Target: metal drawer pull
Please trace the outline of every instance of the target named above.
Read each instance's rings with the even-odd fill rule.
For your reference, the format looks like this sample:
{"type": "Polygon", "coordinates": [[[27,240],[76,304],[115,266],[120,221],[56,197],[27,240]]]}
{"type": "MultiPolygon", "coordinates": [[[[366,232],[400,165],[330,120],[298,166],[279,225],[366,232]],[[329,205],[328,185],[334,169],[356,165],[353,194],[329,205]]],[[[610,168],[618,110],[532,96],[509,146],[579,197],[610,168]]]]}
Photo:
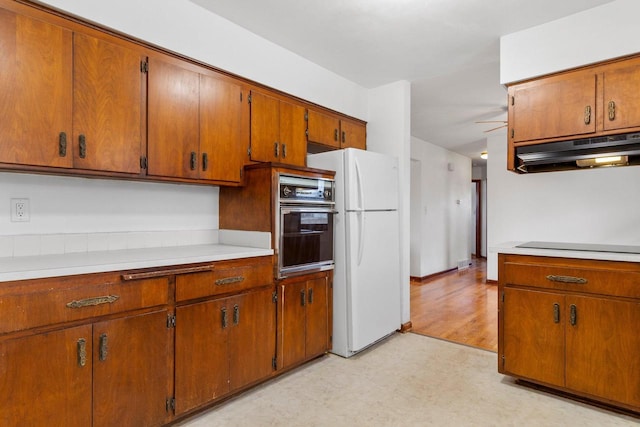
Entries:
{"type": "Polygon", "coordinates": [[[242,276],[236,276],[232,277],[229,277],[215,280],[215,285],[225,285],[237,283],[244,281],[244,277],[242,276]]]}
{"type": "Polygon", "coordinates": [[[567,276],[547,275],[546,277],[549,281],[565,283],[584,284],[588,283],[587,279],[578,277],[567,276]]]}
{"type": "Polygon", "coordinates": [[[574,326],[577,324],[577,308],[575,304],[571,304],[570,307],[570,323],[573,327],[574,326]]]}
{"type": "Polygon", "coordinates": [[[78,365],[83,368],[86,364],[86,341],[84,338],[80,338],[77,342],[77,355],[78,365]]]}
{"type": "Polygon", "coordinates": [[[183,274],[201,272],[206,272],[211,271],[215,268],[213,265],[204,265],[206,266],[191,267],[171,269],[151,271],[150,272],[132,273],[123,274],[121,277],[124,281],[144,279],[160,277],[178,274],[183,274]]]}
{"type": "Polygon", "coordinates": [[[559,323],[560,321],[560,306],[558,303],[554,303],[553,308],[554,306],[554,323],[559,323]]]}
{"type": "Polygon", "coordinates": [[[100,335],[99,346],[99,360],[101,361],[105,361],[107,357],[108,349],[108,338],[106,333],[100,335]]]}
{"type": "Polygon", "coordinates": [[[89,298],[81,300],[75,300],[68,303],[65,305],[69,308],[81,308],[91,306],[95,306],[103,304],[110,304],[116,301],[120,298],[118,295],[107,295],[109,296],[104,296],[89,298]]]}

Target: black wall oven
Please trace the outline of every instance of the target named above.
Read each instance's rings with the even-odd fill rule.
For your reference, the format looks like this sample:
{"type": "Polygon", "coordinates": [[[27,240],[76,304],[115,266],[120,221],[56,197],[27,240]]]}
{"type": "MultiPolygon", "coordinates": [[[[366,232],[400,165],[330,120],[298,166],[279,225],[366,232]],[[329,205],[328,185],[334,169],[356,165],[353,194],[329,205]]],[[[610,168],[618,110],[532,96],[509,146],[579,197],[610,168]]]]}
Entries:
{"type": "Polygon", "coordinates": [[[279,193],[278,200],[279,220],[276,225],[276,252],[278,256],[278,278],[324,270],[333,269],[334,263],[334,216],[335,212],[334,191],[334,181],[329,179],[279,174],[279,193]]]}

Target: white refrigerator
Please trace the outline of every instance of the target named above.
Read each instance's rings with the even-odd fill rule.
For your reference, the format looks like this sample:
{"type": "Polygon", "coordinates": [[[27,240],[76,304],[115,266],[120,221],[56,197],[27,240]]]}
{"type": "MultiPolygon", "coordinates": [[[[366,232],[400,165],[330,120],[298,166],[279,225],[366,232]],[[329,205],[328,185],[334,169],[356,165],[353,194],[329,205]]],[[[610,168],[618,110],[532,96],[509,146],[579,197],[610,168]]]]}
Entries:
{"type": "Polygon", "coordinates": [[[335,200],[337,213],[334,220],[335,239],[334,244],[335,267],[333,289],[333,331],[332,352],[344,357],[349,357],[391,334],[401,327],[398,192],[398,165],[397,158],[373,152],[349,148],[341,150],[309,155],[307,161],[308,167],[335,170],[335,200]]]}

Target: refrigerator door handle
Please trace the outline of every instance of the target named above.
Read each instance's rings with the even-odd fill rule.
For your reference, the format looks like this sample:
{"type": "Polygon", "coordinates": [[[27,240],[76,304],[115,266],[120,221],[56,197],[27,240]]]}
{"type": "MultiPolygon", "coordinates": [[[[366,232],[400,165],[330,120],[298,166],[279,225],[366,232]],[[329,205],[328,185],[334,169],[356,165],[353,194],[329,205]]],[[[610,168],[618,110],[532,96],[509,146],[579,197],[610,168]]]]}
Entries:
{"type": "Polygon", "coordinates": [[[360,168],[357,158],[354,159],[354,160],[356,175],[357,184],[358,192],[358,209],[359,209],[365,210],[364,197],[363,181],[362,178],[360,168]]]}
{"type": "Polygon", "coordinates": [[[365,211],[360,209],[357,213],[359,220],[359,242],[358,257],[357,266],[361,265],[364,250],[365,230],[365,211]]]}

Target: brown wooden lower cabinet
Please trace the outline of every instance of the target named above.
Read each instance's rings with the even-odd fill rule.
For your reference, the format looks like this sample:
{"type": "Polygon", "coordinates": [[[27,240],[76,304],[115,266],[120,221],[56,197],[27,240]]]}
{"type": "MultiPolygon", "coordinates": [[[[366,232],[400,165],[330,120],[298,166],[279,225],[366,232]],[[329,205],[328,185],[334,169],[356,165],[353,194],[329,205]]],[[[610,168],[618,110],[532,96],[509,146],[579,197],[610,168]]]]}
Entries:
{"type": "Polygon", "coordinates": [[[288,368],[327,352],[331,347],[331,272],[301,276],[283,280],[279,284],[278,324],[279,360],[279,367],[288,368]]]}
{"type": "Polygon", "coordinates": [[[180,415],[211,402],[249,384],[270,376],[274,372],[273,361],[275,354],[275,307],[273,295],[273,286],[237,295],[219,298],[178,307],[176,311],[175,396],[176,400],[176,415],[180,415]]]}
{"type": "Polygon", "coordinates": [[[601,402],[640,412],[640,336],[635,328],[640,322],[640,267],[637,263],[585,260],[501,254],[499,258],[499,372],[601,402]],[[611,295],[606,295],[606,287],[610,287],[611,295]]]}

